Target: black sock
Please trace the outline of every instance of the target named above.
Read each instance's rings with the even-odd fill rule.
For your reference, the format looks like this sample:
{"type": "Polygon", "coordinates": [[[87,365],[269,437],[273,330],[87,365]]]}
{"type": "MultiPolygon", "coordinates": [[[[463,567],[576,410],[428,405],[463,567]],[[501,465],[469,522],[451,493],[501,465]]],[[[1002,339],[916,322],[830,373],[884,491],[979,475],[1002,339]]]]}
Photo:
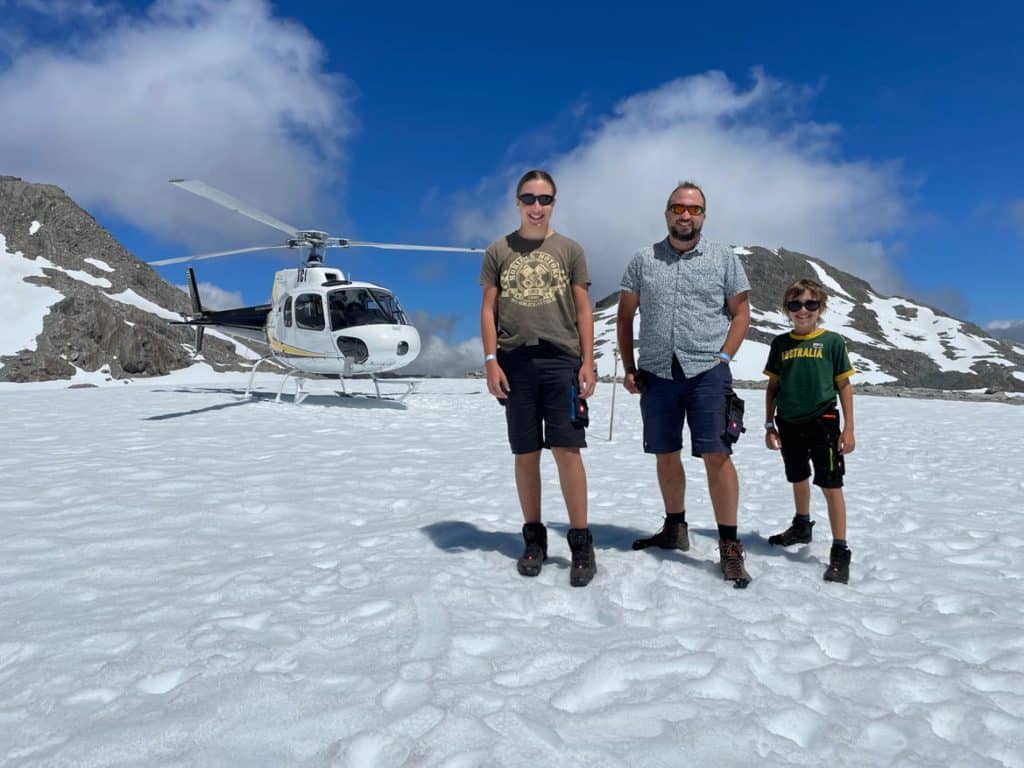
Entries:
{"type": "Polygon", "coordinates": [[[722,541],[738,541],[737,532],[737,526],[718,525],[719,536],[722,541]]]}
{"type": "Polygon", "coordinates": [[[796,514],[793,521],[796,526],[801,527],[810,527],[810,515],[804,515],[796,514]]]}
{"type": "Polygon", "coordinates": [[[680,524],[685,522],[685,511],[678,513],[670,513],[666,514],[666,524],[680,524]]]}
{"type": "Polygon", "coordinates": [[[844,539],[833,539],[833,547],[844,549],[848,549],[847,541],[844,539]]]}

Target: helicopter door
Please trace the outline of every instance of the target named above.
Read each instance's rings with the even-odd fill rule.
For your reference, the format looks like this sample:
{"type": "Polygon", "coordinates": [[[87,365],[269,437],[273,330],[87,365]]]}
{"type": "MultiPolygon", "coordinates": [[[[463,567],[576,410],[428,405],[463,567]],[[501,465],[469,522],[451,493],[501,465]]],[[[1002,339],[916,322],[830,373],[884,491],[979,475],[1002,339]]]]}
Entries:
{"type": "Polygon", "coordinates": [[[316,358],[329,358],[335,361],[339,356],[327,328],[323,297],[316,293],[303,293],[295,296],[292,306],[292,326],[288,327],[287,307],[282,339],[294,351],[296,367],[307,369],[299,360],[306,357],[309,361],[308,367],[311,372],[317,372],[316,358]]]}

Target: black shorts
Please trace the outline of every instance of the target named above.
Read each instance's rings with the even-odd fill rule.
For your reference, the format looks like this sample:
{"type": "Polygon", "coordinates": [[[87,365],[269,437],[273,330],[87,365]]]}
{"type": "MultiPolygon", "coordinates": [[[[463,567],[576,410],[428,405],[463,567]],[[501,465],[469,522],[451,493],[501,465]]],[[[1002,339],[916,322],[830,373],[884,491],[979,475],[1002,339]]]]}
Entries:
{"type": "Polygon", "coordinates": [[[839,414],[836,408],[831,408],[819,416],[804,422],[790,422],[777,417],[775,421],[778,429],[787,480],[792,483],[802,482],[811,475],[809,464],[814,466],[813,484],[823,488],[842,488],[845,471],[844,458],[837,447],[841,431],[839,414]]]}
{"type": "Polygon", "coordinates": [[[534,347],[523,346],[511,351],[499,350],[497,359],[509,382],[510,390],[505,406],[509,441],[513,454],[523,454],[554,447],[586,447],[585,427],[572,424],[573,400],[576,393],[581,360],[547,344],[534,347]]]}

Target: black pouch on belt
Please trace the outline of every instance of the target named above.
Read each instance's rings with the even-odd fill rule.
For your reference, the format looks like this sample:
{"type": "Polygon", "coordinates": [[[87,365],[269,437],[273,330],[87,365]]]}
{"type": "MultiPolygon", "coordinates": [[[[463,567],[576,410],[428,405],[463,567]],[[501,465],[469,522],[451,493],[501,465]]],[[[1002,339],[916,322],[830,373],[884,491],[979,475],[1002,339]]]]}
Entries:
{"type": "Polygon", "coordinates": [[[726,413],[725,428],[722,437],[726,442],[731,444],[737,442],[741,434],[746,431],[743,425],[743,417],[745,406],[744,401],[733,392],[726,393],[725,402],[726,413]]]}

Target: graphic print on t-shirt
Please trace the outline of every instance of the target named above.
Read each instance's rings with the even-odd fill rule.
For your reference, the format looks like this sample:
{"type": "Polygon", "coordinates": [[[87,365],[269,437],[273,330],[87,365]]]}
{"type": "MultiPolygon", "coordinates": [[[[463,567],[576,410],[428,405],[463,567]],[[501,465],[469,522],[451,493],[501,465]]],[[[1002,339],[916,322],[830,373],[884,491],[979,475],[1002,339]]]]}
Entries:
{"type": "Polygon", "coordinates": [[[522,306],[533,307],[555,302],[558,294],[568,285],[568,278],[558,260],[549,254],[538,250],[514,259],[502,277],[502,291],[507,298],[522,306]]]}

